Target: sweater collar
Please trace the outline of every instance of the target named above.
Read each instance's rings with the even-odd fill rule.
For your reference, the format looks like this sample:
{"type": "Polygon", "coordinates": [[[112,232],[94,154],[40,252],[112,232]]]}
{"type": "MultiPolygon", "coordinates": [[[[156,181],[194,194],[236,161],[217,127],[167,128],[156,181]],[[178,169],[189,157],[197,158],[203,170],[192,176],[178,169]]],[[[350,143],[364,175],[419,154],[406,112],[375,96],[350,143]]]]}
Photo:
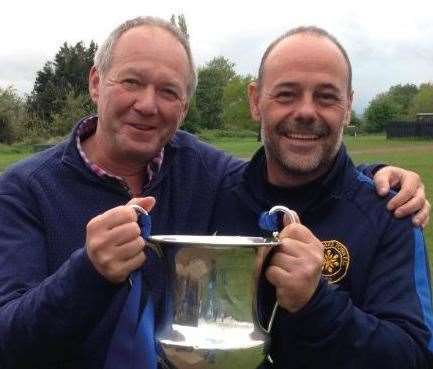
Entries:
{"type": "MultiPolygon", "coordinates": [[[[92,116],[88,116],[80,120],[76,125],[64,144],[65,145],[62,156],[62,162],[72,167],[83,175],[92,180],[102,183],[106,183],[112,186],[119,187],[119,180],[106,176],[101,177],[95,174],[84,161],[77,147],[77,137],[82,123],[89,119],[96,119],[92,116]]],[[[161,177],[166,167],[169,165],[176,150],[177,145],[176,140],[176,134],[169,143],[164,148],[164,160],[158,166],[158,171],[159,173],[156,179],[155,183],[159,181],[159,177],[161,177]]]]}

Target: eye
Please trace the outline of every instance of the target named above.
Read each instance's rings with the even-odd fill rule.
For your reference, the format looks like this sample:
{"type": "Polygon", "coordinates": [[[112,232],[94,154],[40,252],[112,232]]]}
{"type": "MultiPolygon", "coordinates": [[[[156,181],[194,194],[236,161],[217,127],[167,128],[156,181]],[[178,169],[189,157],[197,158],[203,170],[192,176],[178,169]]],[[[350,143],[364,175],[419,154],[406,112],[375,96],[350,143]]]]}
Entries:
{"type": "Polygon", "coordinates": [[[334,103],[339,101],[340,99],[338,95],[334,93],[322,92],[323,93],[318,93],[316,96],[319,102],[325,105],[330,105],[334,103]]]}
{"type": "Polygon", "coordinates": [[[296,95],[295,91],[287,90],[283,90],[285,91],[280,91],[275,94],[275,97],[277,101],[282,103],[289,102],[293,101],[296,97],[296,95]]]}
{"type": "Polygon", "coordinates": [[[168,100],[176,100],[180,98],[179,94],[174,88],[166,87],[165,87],[160,89],[160,95],[164,98],[168,100]]]}
{"type": "Polygon", "coordinates": [[[124,87],[131,90],[132,89],[136,89],[140,86],[140,82],[136,79],[131,78],[127,78],[123,80],[122,79],[121,83],[124,87]]]}

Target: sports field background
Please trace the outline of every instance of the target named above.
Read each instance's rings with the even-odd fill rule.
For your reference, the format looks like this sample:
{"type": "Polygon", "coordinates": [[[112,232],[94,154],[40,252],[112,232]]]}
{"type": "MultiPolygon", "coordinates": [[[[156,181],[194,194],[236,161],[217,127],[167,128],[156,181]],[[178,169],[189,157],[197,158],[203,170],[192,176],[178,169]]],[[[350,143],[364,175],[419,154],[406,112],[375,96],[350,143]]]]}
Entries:
{"type": "MultiPolygon", "coordinates": [[[[381,135],[361,135],[356,137],[346,135],[344,140],[349,152],[356,163],[386,163],[399,166],[416,171],[420,174],[426,187],[427,198],[433,203],[433,140],[412,140],[408,139],[386,140],[385,136],[381,135]]],[[[216,146],[241,158],[248,159],[260,145],[254,137],[244,138],[213,138],[209,141],[216,146]]],[[[28,145],[16,145],[10,146],[0,145],[0,172],[16,161],[24,158],[32,154],[32,147],[28,145]]],[[[433,220],[425,230],[425,233],[430,255],[430,264],[433,265],[433,228],[433,220]]]]}
{"type": "MultiPolygon", "coordinates": [[[[424,183],[426,188],[427,197],[433,204],[433,140],[419,140],[403,139],[387,140],[384,135],[362,135],[357,137],[349,136],[345,136],[344,141],[352,158],[356,164],[363,163],[385,163],[398,166],[415,171],[420,174],[424,183]]],[[[224,138],[222,139],[213,139],[212,144],[224,150],[242,158],[246,159],[250,158],[253,152],[259,147],[260,143],[255,138],[224,138]]],[[[430,265],[433,266],[433,229],[432,220],[425,230],[425,233],[430,256],[430,265]]]]}

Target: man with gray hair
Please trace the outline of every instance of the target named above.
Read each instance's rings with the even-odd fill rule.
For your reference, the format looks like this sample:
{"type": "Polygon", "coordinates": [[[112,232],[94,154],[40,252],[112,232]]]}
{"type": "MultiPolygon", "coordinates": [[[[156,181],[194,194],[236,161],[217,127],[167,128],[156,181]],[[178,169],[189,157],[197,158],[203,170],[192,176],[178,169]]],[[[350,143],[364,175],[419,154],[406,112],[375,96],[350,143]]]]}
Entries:
{"type": "Polygon", "coordinates": [[[152,17],[130,20],[116,28],[97,53],[89,78],[89,93],[97,106],[98,116],[85,117],[77,125],[68,140],[10,168],[0,179],[0,368],[102,368],[114,328],[128,292],[127,276],[145,264],[143,272],[149,293],[154,294],[155,320],[159,319],[158,301],[165,277],[158,262],[145,263],[144,242],[132,203],[152,211],[152,229],[153,233],[206,234],[216,195],[224,176],[240,167],[241,162],[183,132],[178,130],[186,115],[196,84],[196,73],[189,45],[182,33],[168,22],[152,17]]]}
{"type": "MultiPolygon", "coordinates": [[[[184,36],[169,23],[156,18],[146,17],[128,21],[116,28],[98,51],[89,78],[89,92],[97,107],[98,115],[84,118],[78,123],[67,141],[11,167],[0,178],[0,367],[5,368],[103,368],[112,335],[129,290],[128,277],[135,270],[142,268],[145,293],[141,304],[152,298],[155,313],[151,318],[159,325],[161,297],[165,277],[161,261],[146,259],[145,242],[138,226],[134,203],[152,212],[152,232],[156,234],[209,234],[212,214],[217,196],[226,177],[242,169],[243,163],[178,130],[185,116],[196,85],[196,73],[189,46],[184,36]]],[[[408,210],[413,212],[424,208],[425,200],[423,194],[417,193],[406,183],[422,185],[414,174],[400,171],[404,176],[403,193],[416,195],[408,210]]]]}
{"type": "Polygon", "coordinates": [[[396,219],[386,210],[386,203],[393,195],[381,200],[377,195],[372,182],[355,168],[342,143],[343,129],[349,122],[353,98],[350,61],[344,49],[332,35],[317,27],[300,27],[286,33],[270,45],[263,56],[257,81],[249,86],[249,99],[252,116],[261,126],[263,146],[254,156],[243,173],[226,189],[220,192],[212,228],[219,234],[258,235],[269,237],[281,227],[282,220],[269,214],[268,210],[277,205],[284,206],[296,212],[301,223],[288,224],[279,234],[280,245],[268,254],[258,291],[258,311],[263,327],[272,319],[270,355],[263,367],[282,369],[342,368],[347,369],[427,369],[433,366],[433,318],[429,266],[422,229],[413,225],[409,219],[396,219]]]}

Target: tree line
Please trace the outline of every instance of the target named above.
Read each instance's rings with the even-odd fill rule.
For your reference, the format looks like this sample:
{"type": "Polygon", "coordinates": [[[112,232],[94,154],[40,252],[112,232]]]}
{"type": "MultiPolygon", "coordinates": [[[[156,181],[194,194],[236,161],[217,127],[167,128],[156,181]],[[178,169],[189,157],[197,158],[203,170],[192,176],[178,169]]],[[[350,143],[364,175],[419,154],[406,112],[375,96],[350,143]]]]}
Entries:
{"type": "MultiPolygon", "coordinates": [[[[87,78],[97,46],[93,42],[87,47],[80,42],[74,45],[64,43],[52,61],[48,61],[37,74],[33,89],[29,95],[22,99],[12,87],[0,89],[0,143],[12,143],[18,141],[37,141],[41,138],[60,137],[68,134],[76,122],[84,116],[95,112],[95,108],[88,94],[87,78]]],[[[198,68],[198,84],[196,93],[191,102],[189,111],[182,128],[193,133],[205,130],[223,130],[231,132],[256,134],[259,126],[253,123],[249,115],[247,87],[254,77],[240,75],[234,70],[235,65],[222,55],[214,58],[204,65],[198,68]]]]}
{"type": "Polygon", "coordinates": [[[93,62],[93,58],[98,46],[92,41],[87,48],[82,41],[74,45],[69,45],[65,42],[52,60],[45,63],[42,69],[37,72],[33,88],[30,94],[21,98],[13,87],[0,88],[0,143],[11,143],[17,141],[37,141],[51,137],[65,136],[79,118],[94,111],[94,107],[88,95],[87,82],[88,74],[93,62]]]}
{"type": "Polygon", "coordinates": [[[388,122],[399,121],[415,121],[417,113],[433,113],[433,83],[423,83],[418,86],[414,84],[398,84],[390,87],[386,92],[378,94],[371,100],[364,113],[363,128],[368,132],[382,132],[388,122]]]}
{"type": "MultiPolygon", "coordinates": [[[[69,133],[75,123],[83,116],[94,113],[95,108],[88,94],[88,75],[98,46],[93,41],[87,46],[81,41],[72,46],[65,42],[56,54],[53,60],[46,62],[42,69],[38,71],[31,93],[21,98],[13,87],[0,88],[0,143],[12,143],[17,141],[36,142],[52,137],[57,138],[62,137],[69,133]]],[[[247,85],[254,80],[254,76],[238,74],[235,70],[235,64],[223,56],[218,56],[198,68],[198,84],[196,93],[191,102],[189,111],[182,128],[193,133],[197,133],[204,130],[219,130],[222,135],[255,135],[260,127],[251,120],[248,103],[247,85]]],[[[361,117],[352,111],[351,124],[365,132],[382,132],[387,121],[400,120],[413,120],[418,112],[433,112],[433,84],[425,83],[418,86],[414,84],[396,85],[372,99],[361,117]]],[[[178,27],[189,37],[184,15],[176,16],[172,15],[171,22],[178,27]]]]}

